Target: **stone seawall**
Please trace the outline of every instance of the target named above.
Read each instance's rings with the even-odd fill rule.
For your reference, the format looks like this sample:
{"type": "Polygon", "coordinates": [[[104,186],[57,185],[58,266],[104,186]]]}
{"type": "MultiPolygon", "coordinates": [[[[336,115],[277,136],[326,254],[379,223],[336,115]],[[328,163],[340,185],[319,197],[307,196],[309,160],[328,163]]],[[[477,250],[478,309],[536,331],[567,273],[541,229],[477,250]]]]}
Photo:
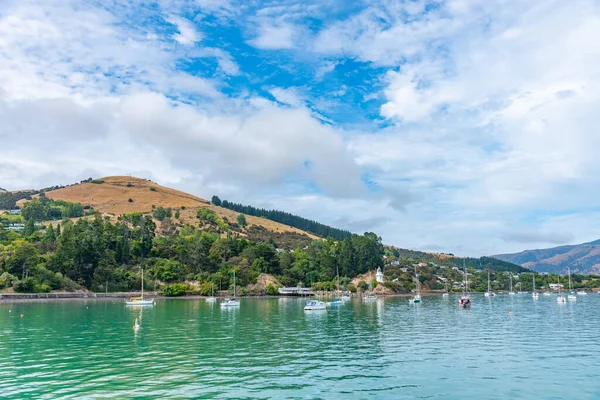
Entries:
{"type": "Polygon", "coordinates": [[[126,298],[139,296],[140,293],[133,292],[129,293],[125,292],[115,293],[88,293],[82,292],[70,293],[66,292],[64,293],[0,293],[0,300],[23,300],[46,299],[83,299],[106,298],[126,298]]]}

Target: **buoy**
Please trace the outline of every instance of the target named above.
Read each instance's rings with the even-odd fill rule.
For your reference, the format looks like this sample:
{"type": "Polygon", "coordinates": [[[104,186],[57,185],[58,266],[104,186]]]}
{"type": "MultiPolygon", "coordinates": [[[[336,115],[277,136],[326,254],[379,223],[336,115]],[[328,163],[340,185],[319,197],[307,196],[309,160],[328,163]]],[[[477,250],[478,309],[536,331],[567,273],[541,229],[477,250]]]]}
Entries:
{"type": "Polygon", "coordinates": [[[9,313],[13,311],[11,310],[9,310],[9,313]]]}
{"type": "Polygon", "coordinates": [[[21,319],[23,316],[23,314],[20,314],[21,319]]]}
{"type": "Polygon", "coordinates": [[[512,315],[512,311],[509,311],[509,315],[512,315]]]}
{"type": "Polygon", "coordinates": [[[138,318],[136,318],[135,323],[133,327],[134,330],[138,330],[139,328],[140,327],[138,322],[138,318]]]}

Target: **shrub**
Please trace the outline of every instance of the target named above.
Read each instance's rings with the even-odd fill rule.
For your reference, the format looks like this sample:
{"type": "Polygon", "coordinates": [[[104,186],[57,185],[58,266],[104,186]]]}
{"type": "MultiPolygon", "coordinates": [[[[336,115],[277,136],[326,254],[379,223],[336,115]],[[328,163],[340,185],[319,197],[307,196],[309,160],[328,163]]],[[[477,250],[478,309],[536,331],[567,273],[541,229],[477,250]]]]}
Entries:
{"type": "Polygon", "coordinates": [[[90,183],[95,184],[102,184],[105,182],[102,180],[91,180],[90,183]]]}
{"type": "Polygon", "coordinates": [[[188,285],[187,284],[179,283],[174,283],[174,284],[166,286],[162,289],[163,294],[166,296],[181,296],[185,294],[188,289],[188,285]]]}
{"type": "Polygon", "coordinates": [[[33,293],[36,283],[35,279],[32,277],[27,277],[22,280],[18,281],[17,281],[13,284],[13,288],[15,292],[24,293],[33,293]]]}
{"type": "Polygon", "coordinates": [[[11,287],[15,281],[18,281],[17,277],[8,273],[9,272],[5,272],[0,275],[0,289],[11,287]]]}
{"type": "Polygon", "coordinates": [[[367,284],[364,280],[360,280],[358,284],[358,287],[363,291],[367,290],[367,284]]]}
{"type": "Polygon", "coordinates": [[[180,217],[180,211],[178,210],[177,209],[174,215],[176,219],[179,219],[180,217]]]}
{"type": "Polygon", "coordinates": [[[247,224],[246,218],[245,218],[244,214],[239,214],[237,218],[237,221],[240,226],[245,227],[247,224]]]}
{"type": "Polygon", "coordinates": [[[133,187],[133,184],[129,182],[128,184],[127,182],[127,187],[133,187]]]}
{"type": "Polygon", "coordinates": [[[128,201],[129,203],[133,203],[133,199],[131,198],[129,198],[128,201]]]}
{"type": "Polygon", "coordinates": [[[279,294],[278,289],[274,285],[270,284],[268,284],[265,289],[265,293],[268,295],[277,295],[279,294]]]}
{"type": "Polygon", "coordinates": [[[150,187],[149,190],[155,192],[158,190],[154,187],[150,187]]]}

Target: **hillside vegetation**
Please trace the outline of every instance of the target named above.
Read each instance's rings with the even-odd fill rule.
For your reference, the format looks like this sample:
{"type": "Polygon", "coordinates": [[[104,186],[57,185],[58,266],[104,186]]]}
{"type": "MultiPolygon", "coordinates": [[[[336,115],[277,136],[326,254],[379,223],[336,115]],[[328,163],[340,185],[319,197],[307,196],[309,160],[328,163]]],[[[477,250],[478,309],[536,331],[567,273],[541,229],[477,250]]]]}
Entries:
{"type": "Polygon", "coordinates": [[[216,205],[248,215],[262,217],[315,234],[321,237],[331,237],[339,241],[352,236],[351,232],[344,230],[328,226],[324,224],[282,211],[257,208],[251,206],[234,203],[225,200],[221,201],[218,196],[213,196],[212,202],[216,205]]]}

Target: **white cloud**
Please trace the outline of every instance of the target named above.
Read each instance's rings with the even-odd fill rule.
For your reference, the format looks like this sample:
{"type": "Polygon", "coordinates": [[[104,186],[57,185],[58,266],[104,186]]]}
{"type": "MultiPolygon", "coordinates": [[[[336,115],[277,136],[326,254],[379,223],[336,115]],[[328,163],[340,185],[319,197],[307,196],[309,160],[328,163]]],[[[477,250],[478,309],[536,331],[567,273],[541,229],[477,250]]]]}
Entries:
{"type": "Polygon", "coordinates": [[[167,21],[176,26],[179,33],[175,34],[173,37],[176,41],[183,45],[192,45],[201,40],[201,35],[196,29],[193,23],[187,19],[174,16],[170,16],[167,21]]]}
{"type": "Polygon", "coordinates": [[[293,24],[282,22],[275,25],[270,25],[271,22],[265,22],[258,27],[256,37],[249,41],[249,44],[257,48],[269,50],[286,49],[290,49],[294,47],[294,39],[297,34],[296,32],[296,28],[293,24]]]}
{"type": "Polygon", "coordinates": [[[288,88],[286,89],[278,87],[270,88],[269,92],[278,102],[289,105],[293,107],[301,107],[304,103],[296,89],[292,88],[288,88]]]}

